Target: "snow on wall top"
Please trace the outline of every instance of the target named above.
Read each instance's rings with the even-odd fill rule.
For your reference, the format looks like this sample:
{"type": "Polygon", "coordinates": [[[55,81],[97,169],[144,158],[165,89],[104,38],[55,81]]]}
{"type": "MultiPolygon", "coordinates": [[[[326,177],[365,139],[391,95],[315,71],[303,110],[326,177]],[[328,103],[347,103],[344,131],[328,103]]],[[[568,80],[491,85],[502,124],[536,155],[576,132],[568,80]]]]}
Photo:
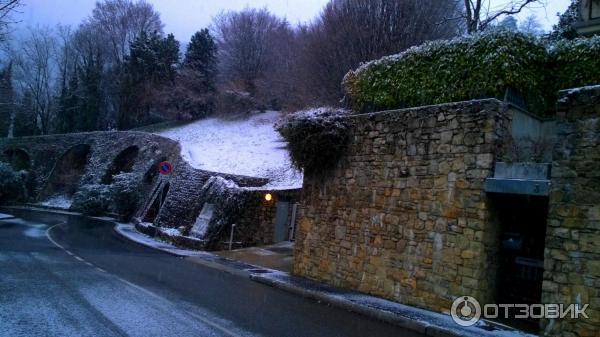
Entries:
{"type": "Polygon", "coordinates": [[[262,188],[270,189],[294,189],[302,187],[303,175],[293,167],[284,141],[273,126],[281,116],[279,112],[271,111],[270,112],[253,114],[248,119],[226,120],[215,118],[203,119],[186,125],[159,132],[161,136],[180,141],[182,149],[182,156],[194,168],[210,171],[270,179],[270,183],[262,188]]]}

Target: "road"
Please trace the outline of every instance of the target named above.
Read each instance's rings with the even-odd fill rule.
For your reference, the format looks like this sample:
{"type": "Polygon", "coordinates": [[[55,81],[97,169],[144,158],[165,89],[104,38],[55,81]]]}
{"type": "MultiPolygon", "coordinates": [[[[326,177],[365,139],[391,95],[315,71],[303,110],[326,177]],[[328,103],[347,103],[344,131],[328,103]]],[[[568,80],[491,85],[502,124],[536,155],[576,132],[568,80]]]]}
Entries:
{"type": "Polygon", "coordinates": [[[254,282],[247,278],[208,267],[129,242],[114,233],[112,224],[80,217],[37,212],[11,211],[17,218],[0,220],[0,336],[199,336],[327,336],[418,336],[400,328],[254,282]]]}

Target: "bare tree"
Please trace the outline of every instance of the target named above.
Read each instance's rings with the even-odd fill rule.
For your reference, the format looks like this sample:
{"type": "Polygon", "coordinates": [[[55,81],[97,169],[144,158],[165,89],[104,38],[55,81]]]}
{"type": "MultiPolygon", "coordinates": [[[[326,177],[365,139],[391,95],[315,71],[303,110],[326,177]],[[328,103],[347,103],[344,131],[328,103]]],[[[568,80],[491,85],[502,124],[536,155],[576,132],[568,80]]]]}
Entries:
{"type": "Polygon", "coordinates": [[[162,35],[163,25],[159,13],[155,11],[152,5],[143,0],[139,0],[135,2],[128,0],[106,0],[96,3],[96,6],[85,24],[90,25],[101,34],[99,35],[106,44],[107,51],[109,51],[109,55],[115,63],[122,62],[128,53],[130,44],[143,32],[151,33],[156,31],[162,35]]]}
{"type": "Polygon", "coordinates": [[[21,44],[14,57],[17,68],[17,72],[18,82],[21,86],[21,92],[26,92],[31,96],[33,108],[37,119],[36,123],[42,134],[48,134],[50,131],[50,126],[52,115],[52,107],[55,85],[56,64],[54,57],[54,47],[57,42],[52,30],[47,27],[38,27],[34,28],[30,28],[27,36],[21,44]]]}
{"type": "Polygon", "coordinates": [[[464,14],[460,17],[464,19],[466,24],[467,30],[469,34],[484,30],[490,26],[496,20],[503,16],[508,16],[518,14],[526,8],[536,5],[541,6],[545,6],[545,0],[511,0],[501,7],[495,7],[491,5],[491,0],[464,0],[464,14]]]}
{"type": "Polygon", "coordinates": [[[0,41],[5,39],[6,37],[8,25],[12,22],[10,14],[15,11],[21,4],[22,0],[0,0],[0,41]]]}
{"type": "Polygon", "coordinates": [[[116,128],[115,122],[123,112],[122,82],[123,78],[123,64],[129,54],[131,44],[144,32],[151,34],[155,32],[162,36],[163,25],[159,14],[152,5],[144,0],[104,0],[97,2],[91,15],[78,29],[77,43],[80,50],[80,61],[84,63],[82,69],[87,70],[87,78],[89,83],[95,83],[92,87],[88,86],[88,96],[94,98],[85,110],[91,111],[101,119],[97,121],[89,120],[87,128],[116,128]]]}
{"type": "Polygon", "coordinates": [[[308,100],[316,100],[315,104],[337,104],[342,96],[341,83],[343,77],[348,71],[357,67],[362,62],[369,61],[387,55],[401,52],[412,46],[421,44],[426,41],[453,37],[460,34],[462,26],[456,21],[449,21],[439,24],[446,16],[452,13],[458,16],[460,12],[455,0],[332,0],[327,5],[317,20],[299,31],[300,39],[299,63],[296,77],[300,82],[298,86],[313,97],[308,100]]]}
{"type": "Polygon", "coordinates": [[[287,22],[278,18],[265,9],[260,10],[248,8],[240,12],[233,12],[223,13],[215,18],[212,30],[217,41],[219,57],[219,72],[221,81],[237,86],[251,94],[256,95],[257,81],[263,77],[265,73],[270,67],[270,61],[272,61],[272,39],[278,31],[288,26],[287,22]]]}
{"type": "Polygon", "coordinates": [[[523,21],[519,23],[519,30],[526,33],[536,36],[540,36],[545,33],[542,26],[535,15],[531,15],[527,17],[523,20],[523,21]]]}

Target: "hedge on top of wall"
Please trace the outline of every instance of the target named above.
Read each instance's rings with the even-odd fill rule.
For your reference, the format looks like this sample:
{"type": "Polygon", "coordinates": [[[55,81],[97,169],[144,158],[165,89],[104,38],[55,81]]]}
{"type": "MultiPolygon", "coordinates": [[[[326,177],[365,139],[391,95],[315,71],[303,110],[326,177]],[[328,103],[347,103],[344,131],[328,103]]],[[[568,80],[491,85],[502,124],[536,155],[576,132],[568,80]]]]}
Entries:
{"type": "Polygon", "coordinates": [[[547,53],[544,44],[534,37],[505,30],[494,30],[476,35],[449,40],[429,42],[396,55],[389,56],[364,64],[356,70],[348,73],[344,79],[343,85],[352,108],[360,112],[438,104],[456,101],[488,97],[504,97],[507,86],[522,93],[533,110],[539,110],[545,108],[545,66],[547,62],[547,53]]]}
{"type": "Polygon", "coordinates": [[[553,110],[558,90],[600,83],[600,37],[584,38],[572,41],[561,41],[548,45],[542,40],[522,33],[505,30],[494,30],[452,40],[431,42],[410,49],[400,54],[389,56],[361,65],[357,70],[348,72],[343,82],[349,105],[358,112],[364,112],[436,104],[487,97],[504,98],[506,89],[510,88],[520,93],[531,112],[541,114],[553,110]]]}
{"type": "Polygon", "coordinates": [[[556,90],[566,89],[591,85],[596,85],[600,84],[600,36],[596,36],[589,38],[582,38],[574,40],[562,40],[548,47],[552,61],[552,75],[554,79],[556,90]]]}

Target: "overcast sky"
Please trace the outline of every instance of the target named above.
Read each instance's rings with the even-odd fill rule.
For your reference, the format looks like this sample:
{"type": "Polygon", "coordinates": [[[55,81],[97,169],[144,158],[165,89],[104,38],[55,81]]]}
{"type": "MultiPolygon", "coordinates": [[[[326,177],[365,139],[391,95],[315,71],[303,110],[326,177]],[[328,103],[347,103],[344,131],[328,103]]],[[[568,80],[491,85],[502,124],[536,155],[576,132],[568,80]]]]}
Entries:
{"type": "MultiPolygon", "coordinates": [[[[245,7],[266,7],[272,12],[282,17],[286,17],[291,23],[306,22],[317,16],[328,0],[146,0],[154,5],[155,9],[160,12],[162,20],[165,25],[165,32],[174,34],[179,41],[186,42],[198,30],[209,25],[212,17],[224,10],[239,10],[245,7]]],[[[91,12],[95,4],[95,0],[24,0],[25,6],[21,8],[21,12],[17,17],[21,22],[20,27],[40,25],[48,25],[53,26],[58,23],[76,26],[91,12]]],[[[546,0],[545,8],[541,7],[533,8],[522,13],[521,18],[534,13],[547,31],[557,21],[556,12],[564,12],[571,0],[546,0]]],[[[508,0],[492,0],[493,6],[500,6],[508,0]]]]}

